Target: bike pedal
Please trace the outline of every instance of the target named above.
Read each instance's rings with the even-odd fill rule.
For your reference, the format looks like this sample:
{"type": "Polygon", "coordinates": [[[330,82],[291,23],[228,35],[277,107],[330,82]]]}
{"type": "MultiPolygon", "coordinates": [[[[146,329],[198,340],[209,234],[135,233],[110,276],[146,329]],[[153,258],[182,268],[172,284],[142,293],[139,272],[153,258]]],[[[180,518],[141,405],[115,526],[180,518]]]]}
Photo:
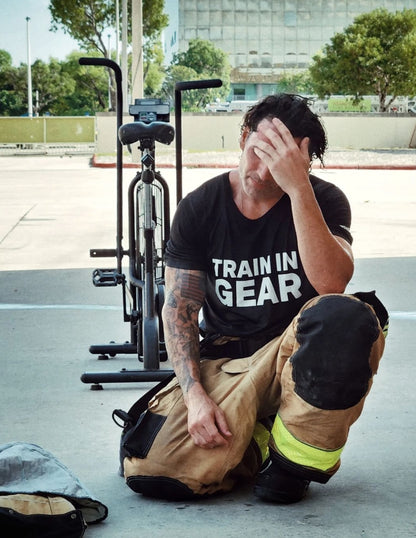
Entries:
{"type": "Polygon", "coordinates": [[[116,257],[117,253],[116,249],[90,249],[90,257],[94,258],[97,257],[116,257]]]}
{"type": "Polygon", "coordinates": [[[93,285],[97,287],[103,287],[116,286],[121,283],[122,283],[125,278],[123,274],[118,273],[116,269],[94,269],[92,277],[93,285]]]}

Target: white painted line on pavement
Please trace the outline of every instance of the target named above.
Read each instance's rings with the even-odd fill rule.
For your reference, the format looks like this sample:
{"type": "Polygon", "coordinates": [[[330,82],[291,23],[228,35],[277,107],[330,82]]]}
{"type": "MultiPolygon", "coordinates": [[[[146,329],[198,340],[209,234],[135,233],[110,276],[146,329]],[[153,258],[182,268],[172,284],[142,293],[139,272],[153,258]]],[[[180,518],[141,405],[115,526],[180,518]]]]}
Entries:
{"type": "Polygon", "coordinates": [[[105,305],[93,305],[71,304],[51,304],[47,305],[25,304],[0,304],[0,310],[45,310],[49,309],[64,310],[122,310],[122,307],[117,306],[105,305]]]}
{"type": "MultiPolygon", "coordinates": [[[[122,306],[104,305],[72,304],[47,304],[43,305],[37,304],[28,304],[0,303],[0,310],[46,310],[50,309],[61,310],[111,310],[118,311],[122,310],[122,306]]],[[[389,314],[390,319],[407,319],[416,320],[416,311],[391,311],[389,314]]]]}

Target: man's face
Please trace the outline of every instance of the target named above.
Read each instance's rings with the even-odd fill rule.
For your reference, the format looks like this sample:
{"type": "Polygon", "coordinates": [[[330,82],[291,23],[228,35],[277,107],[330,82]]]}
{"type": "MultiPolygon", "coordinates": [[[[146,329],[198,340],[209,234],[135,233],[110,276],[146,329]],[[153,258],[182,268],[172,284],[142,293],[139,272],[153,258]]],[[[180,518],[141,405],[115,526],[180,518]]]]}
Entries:
{"type": "Polygon", "coordinates": [[[240,142],[240,146],[242,150],[239,167],[240,177],[244,193],[250,197],[257,200],[273,198],[277,196],[280,196],[281,192],[265,163],[261,161],[254,151],[254,147],[259,139],[267,141],[267,138],[260,132],[261,126],[268,126],[273,128],[272,122],[268,119],[264,119],[259,123],[257,131],[243,131],[240,142]]]}
{"type": "Polygon", "coordinates": [[[276,144],[276,135],[279,137],[283,146],[288,144],[288,135],[293,140],[300,149],[302,138],[298,137],[294,137],[289,133],[283,137],[273,122],[267,117],[259,122],[256,131],[243,130],[239,144],[242,150],[239,167],[239,172],[243,193],[254,200],[279,200],[283,192],[277,181],[273,177],[266,163],[256,154],[255,149],[260,141],[265,142],[270,146],[271,152],[268,157],[279,159],[279,150],[276,144]],[[270,135],[270,130],[274,131],[273,142],[268,138],[270,135]]]}

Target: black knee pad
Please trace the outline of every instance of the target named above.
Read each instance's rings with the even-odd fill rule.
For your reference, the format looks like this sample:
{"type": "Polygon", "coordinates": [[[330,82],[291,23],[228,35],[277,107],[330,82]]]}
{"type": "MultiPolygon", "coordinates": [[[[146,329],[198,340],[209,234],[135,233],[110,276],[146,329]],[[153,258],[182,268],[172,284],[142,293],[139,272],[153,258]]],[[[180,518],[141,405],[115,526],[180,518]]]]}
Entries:
{"type": "Polygon", "coordinates": [[[315,305],[305,310],[299,318],[296,337],[300,346],[290,359],[293,369],[293,379],[295,383],[295,392],[304,400],[315,407],[328,410],[346,409],[358,403],[368,390],[368,384],[372,374],[369,364],[369,357],[372,346],[379,336],[379,325],[376,317],[366,304],[346,296],[335,295],[322,297],[315,305]]]}

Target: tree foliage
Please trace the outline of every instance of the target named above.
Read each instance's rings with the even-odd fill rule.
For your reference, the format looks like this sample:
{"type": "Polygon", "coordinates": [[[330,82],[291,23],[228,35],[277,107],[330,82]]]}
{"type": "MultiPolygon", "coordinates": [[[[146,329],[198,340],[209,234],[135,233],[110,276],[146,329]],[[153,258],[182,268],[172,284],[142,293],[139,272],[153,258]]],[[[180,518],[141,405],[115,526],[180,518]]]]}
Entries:
{"type": "MultiPolygon", "coordinates": [[[[80,47],[88,52],[96,51],[101,56],[110,57],[107,42],[108,28],[115,28],[116,22],[115,0],[79,0],[72,2],[65,0],[50,0],[49,8],[52,19],[51,29],[55,31],[60,27],[79,43],[80,47]]],[[[152,95],[161,85],[161,77],[163,57],[160,53],[161,48],[160,44],[161,32],[168,23],[168,18],[164,11],[164,0],[143,0],[142,4],[143,16],[143,59],[144,89],[145,94],[152,95]]],[[[113,72],[110,72],[113,100],[113,109],[115,105],[115,84],[113,72]]],[[[131,35],[131,2],[128,2],[128,12],[129,31],[131,35]]]]}
{"type": "MultiPolygon", "coordinates": [[[[72,92],[66,94],[60,103],[61,107],[59,115],[78,115],[93,114],[98,111],[103,111],[108,109],[108,79],[106,71],[100,67],[92,66],[81,66],[78,61],[81,56],[85,56],[85,53],[73,52],[67,58],[62,67],[64,73],[74,81],[74,88],[72,92]]],[[[92,52],[91,56],[96,56],[92,52]]]]}
{"type": "Polygon", "coordinates": [[[25,86],[25,82],[24,78],[25,74],[22,70],[19,71],[12,66],[12,57],[6,50],[0,50],[0,115],[5,116],[22,115],[26,110],[24,91],[25,86]]]}
{"type": "Polygon", "coordinates": [[[9,52],[8,52],[4,50],[0,50],[0,73],[9,68],[12,66],[12,58],[9,52]]]}
{"type": "Polygon", "coordinates": [[[223,83],[221,88],[202,90],[189,90],[183,94],[182,102],[184,110],[191,110],[195,111],[200,110],[209,102],[219,98],[225,98],[229,93],[231,68],[226,54],[221,49],[217,48],[209,41],[197,38],[190,41],[187,51],[176,54],[173,59],[171,66],[167,69],[167,74],[163,88],[166,95],[173,99],[175,82],[190,80],[199,80],[217,78],[221,79],[223,83]]]}
{"type": "Polygon", "coordinates": [[[313,93],[314,89],[310,74],[306,69],[305,71],[294,73],[286,73],[279,77],[277,81],[279,91],[287,93],[291,93],[305,95],[309,95],[313,93]]]}
{"type": "MultiPolygon", "coordinates": [[[[48,64],[38,60],[32,66],[32,84],[34,96],[38,94],[38,101],[34,99],[34,113],[41,115],[45,114],[60,115],[82,115],[107,110],[108,106],[108,75],[106,70],[101,67],[79,65],[79,56],[98,56],[93,50],[89,52],[72,52],[63,62],[51,58],[48,64]]],[[[229,92],[230,67],[226,55],[209,42],[196,40],[191,42],[189,52],[179,55],[166,72],[159,65],[163,59],[161,47],[154,47],[153,54],[159,60],[150,63],[146,75],[147,83],[144,95],[156,97],[164,96],[174,102],[174,90],[176,82],[187,80],[197,80],[215,78],[220,78],[224,83],[222,88],[185,91],[182,95],[183,110],[199,111],[208,102],[213,101],[217,98],[225,98],[229,92]],[[200,57],[204,58],[202,63],[200,57]]],[[[27,66],[23,64],[17,68],[13,67],[10,55],[7,51],[0,50],[0,115],[24,115],[27,111],[27,66]]]]}
{"type": "Polygon", "coordinates": [[[184,52],[178,53],[175,55],[173,63],[179,65],[190,67],[198,74],[207,74],[211,76],[217,76],[220,74],[224,74],[228,64],[227,55],[220,49],[215,47],[210,41],[196,38],[189,41],[188,49],[184,52]]]}
{"type": "Polygon", "coordinates": [[[384,112],[398,95],[413,95],[416,87],[416,10],[405,10],[395,13],[382,9],[377,9],[369,13],[358,16],[351,25],[346,28],[344,32],[335,34],[329,43],[324,48],[322,54],[314,56],[310,71],[315,90],[320,97],[332,94],[354,95],[358,99],[364,95],[379,95],[380,111],[384,112]]]}
{"type": "Polygon", "coordinates": [[[69,2],[66,0],[51,0],[49,8],[52,19],[51,31],[57,31],[60,27],[74,39],[84,49],[88,51],[97,50],[104,56],[108,56],[108,52],[105,44],[105,37],[104,33],[107,28],[114,27],[115,21],[115,13],[114,2],[106,0],[78,0],[75,2],[69,2]]]}
{"type": "Polygon", "coordinates": [[[151,54],[147,56],[146,60],[143,67],[144,91],[144,95],[147,97],[158,97],[161,91],[162,84],[165,77],[165,70],[163,67],[163,63],[164,57],[162,47],[160,43],[155,43],[151,51],[151,54]]]}
{"type": "MultiPolygon", "coordinates": [[[[32,65],[33,111],[35,115],[51,114],[59,116],[92,114],[98,111],[106,110],[108,106],[108,77],[106,71],[99,67],[80,66],[78,60],[80,56],[85,56],[86,53],[74,52],[69,55],[66,60],[61,62],[53,58],[47,63],[37,59],[32,65]]],[[[10,54],[0,49],[0,116],[20,116],[27,113],[27,66],[23,64],[14,68],[9,60],[10,54]]]]}
{"type": "Polygon", "coordinates": [[[35,113],[42,114],[47,112],[53,115],[65,115],[66,108],[65,103],[65,96],[72,94],[76,89],[75,81],[64,69],[64,65],[56,59],[51,59],[49,64],[37,59],[32,66],[32,86],[38,97],[35,101],[35,113]]]}

